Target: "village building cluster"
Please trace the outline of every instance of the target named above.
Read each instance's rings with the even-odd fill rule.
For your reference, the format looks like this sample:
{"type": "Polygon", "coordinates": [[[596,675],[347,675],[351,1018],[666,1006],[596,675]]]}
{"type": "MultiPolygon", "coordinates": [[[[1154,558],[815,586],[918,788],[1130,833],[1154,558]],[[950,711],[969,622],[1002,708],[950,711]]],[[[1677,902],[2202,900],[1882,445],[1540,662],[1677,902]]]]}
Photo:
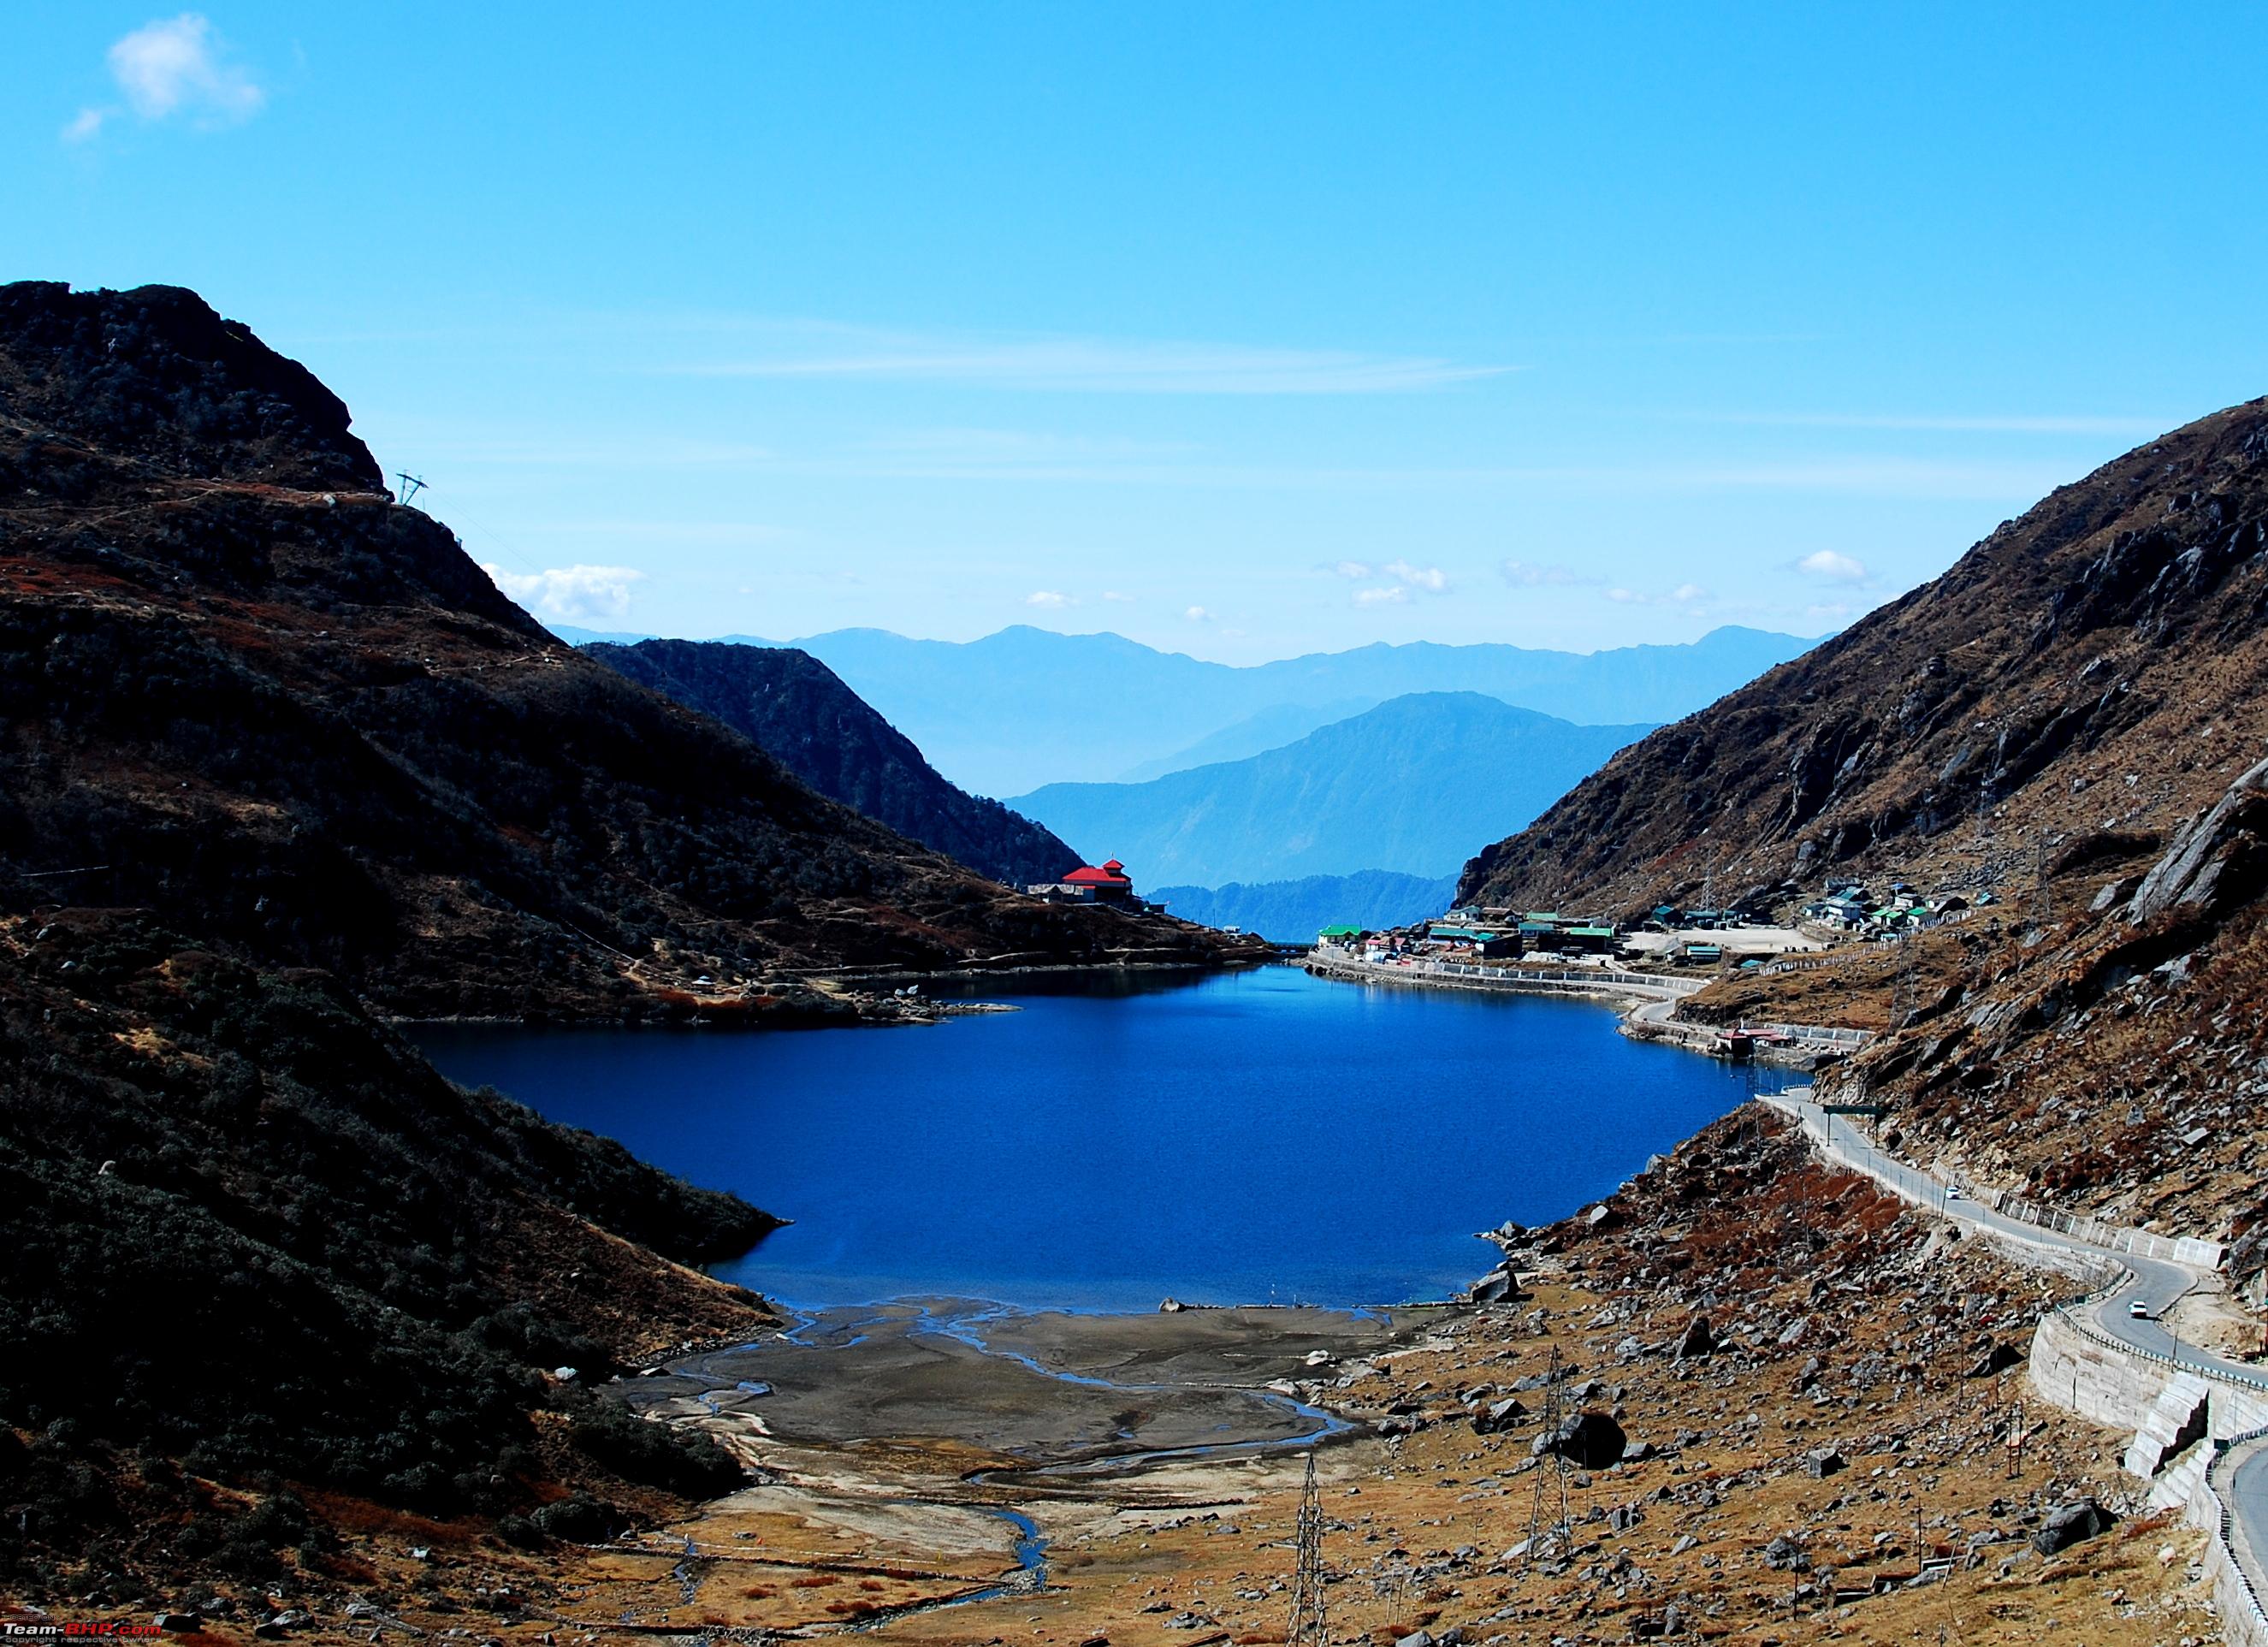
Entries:
{"type": "Polygon", "coordinates": [[[1657,903],[1642,918],[1623,923],[1605,915],[1476,907],[1453,908],[1437,919],[1394,929],[1373,930],[1339,923],[1319,931],[1316,945],[1373,964],[1412,960],[1615,966],[1758,967],[1775,955],[1852,941],[1894,940],[1995,904],[1994,893],[1921,894],[1904,880],[1889,880],[1880,895],[1861,880],[1828,880],[1818,896],[1796,906],[1800,887],[1784,882],[1774,898],[1754,897],[1722,907],[1657,903]],[[1774,905],[1795,909],[1792,921],[1778,913],[1774,905]]]}

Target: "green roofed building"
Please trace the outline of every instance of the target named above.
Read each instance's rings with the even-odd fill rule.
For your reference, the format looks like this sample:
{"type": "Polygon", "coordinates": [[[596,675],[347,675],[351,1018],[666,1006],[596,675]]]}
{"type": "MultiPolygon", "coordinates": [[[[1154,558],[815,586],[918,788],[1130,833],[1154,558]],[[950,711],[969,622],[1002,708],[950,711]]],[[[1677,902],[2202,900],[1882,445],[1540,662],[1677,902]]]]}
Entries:
{"type": "Polygon", "coordinates": [[[1352,925],[1336,925],[1322,929],[1318,935],[1319,939],[1336,939],[1361,937],[1365,930],[1352,925]]]}

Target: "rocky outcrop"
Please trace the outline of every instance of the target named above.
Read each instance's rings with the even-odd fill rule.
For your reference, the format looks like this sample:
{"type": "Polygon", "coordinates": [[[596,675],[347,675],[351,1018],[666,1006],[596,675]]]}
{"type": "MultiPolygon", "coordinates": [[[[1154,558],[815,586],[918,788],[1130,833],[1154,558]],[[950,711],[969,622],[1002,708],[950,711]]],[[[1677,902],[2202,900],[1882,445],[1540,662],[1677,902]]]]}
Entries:
{"type": "Polygon", "coordinates": [[[2268,759],[2249,768],[2213,806],[2180,832],[2166,852],[2144,877],[2127,907],[2127,918],[2139,925],[2183,907],[2210,918],[2257,899],[2268,887],[2268,759]]]}

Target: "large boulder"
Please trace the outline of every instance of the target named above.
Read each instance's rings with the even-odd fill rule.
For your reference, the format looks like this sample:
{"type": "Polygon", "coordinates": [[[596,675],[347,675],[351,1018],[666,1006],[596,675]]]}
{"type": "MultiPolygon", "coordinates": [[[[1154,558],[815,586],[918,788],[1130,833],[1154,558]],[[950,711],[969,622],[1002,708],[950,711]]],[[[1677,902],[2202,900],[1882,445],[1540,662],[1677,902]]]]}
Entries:
{"type": "Polygon", "coordinates": [[[1532,1452],[1538,1457],[1557,1455],[1585,1469],[1602,1469],[1621,1460],[1628,1441],[1619,1423],[1607,1413],[1592,1410],[1570,1415],[1556,1429],[1539,1435],[1532,1445],[1532,1452]]]}
{"type": "Polygon", "coordinates": [[[1476,1304],[1486,1304],[1500,1302],[1517,1296],[1517,1280],[1515,1273],[1507,1265],[1499,1267],[1472,1283],[1468,1291],[1470,1301],[1476,1304]]]}
{"type": "Polygon", "coordinates": [[[2117,1524],[2117,1517],[2090,1498],[2066,1503],[2051,1512],[2032,1538],[2033,1547],[2043,1555],[2051,1555],[2105,1532],[2117,1524]]]}
{"type": "Polygon", "coordinates": [[[1963,1374],[1964,1378],[1975,1379],[1992,1377],[2021,1363],[2026,1357],[2023,1350],[2009,1343],[1995,1341],[1989,1345],[1977,1359],[1963,1374]]]}

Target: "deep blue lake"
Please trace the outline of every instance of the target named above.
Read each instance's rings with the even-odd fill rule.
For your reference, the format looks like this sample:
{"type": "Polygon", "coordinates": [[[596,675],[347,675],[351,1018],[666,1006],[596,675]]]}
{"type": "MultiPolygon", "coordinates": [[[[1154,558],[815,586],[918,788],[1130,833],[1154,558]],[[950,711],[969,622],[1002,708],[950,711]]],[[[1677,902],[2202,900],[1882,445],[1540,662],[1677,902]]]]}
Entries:
{"type": "Polygon", "coordinates": [[[1126,992],[1000,993],[1023,1010],[924,1027],[780,1032],[423,1026],[416,1038],[441,1070],[460,1083],[496,1086],[553,1119],[617,1138],[644,1159],[795,1220],[720,1274],[792,1304],[814,1306],[941,1293],[1034,1306],[1152,1309],[1167,1294],[1191,1301],[1378,1305],[1443,1297],[1493,1265],[1496,1254],[1472,1234],[1511,1217],[1532,1224],[1566,1215],[1779,1076],[1622,1038],[1608,1007],[1564,1000],[1345,985],[1277,967],[1126,992]]]}

